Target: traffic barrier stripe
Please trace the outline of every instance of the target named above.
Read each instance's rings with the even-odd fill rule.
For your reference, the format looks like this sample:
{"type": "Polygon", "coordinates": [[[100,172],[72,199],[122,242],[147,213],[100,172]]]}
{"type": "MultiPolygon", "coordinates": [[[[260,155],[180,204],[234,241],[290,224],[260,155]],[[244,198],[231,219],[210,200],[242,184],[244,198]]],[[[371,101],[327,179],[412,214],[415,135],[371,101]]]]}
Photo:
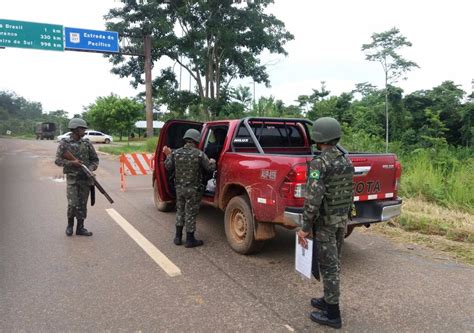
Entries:
{"type": "Polygon", "coordinates": [[[121,187],[122,191],[125,191],[126,184],[125,183],[125,176],[131,176],[148,175],[153,173],[154,165],[154,154],[148,153],[134,153],[130,154],[120,154],[120,167],[121,187]]]}

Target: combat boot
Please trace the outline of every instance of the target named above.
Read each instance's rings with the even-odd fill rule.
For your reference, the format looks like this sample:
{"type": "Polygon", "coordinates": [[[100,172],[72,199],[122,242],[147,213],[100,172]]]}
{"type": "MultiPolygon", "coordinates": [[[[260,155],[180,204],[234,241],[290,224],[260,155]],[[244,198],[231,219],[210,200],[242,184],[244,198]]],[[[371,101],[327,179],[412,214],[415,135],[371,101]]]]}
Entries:
{"type": "Polygon", "coordinates": [[[185,245],[186,248],[190,248],[197,247],[203,245],[203,242],[204,241],[195,239],[194,234],[194,232],[187,232],[187,237],[185,245]]]}
{"type": "Polygon", "coordinates": [[[320,297],[322,298],[312,298],[311,300],[311,304],[312,306],[321,310],[326,311],[328,310],[327,307],[328,304],[325,302],[324,297],[320,297]]]}
{"type": "Polygon", "coordinates": [[[327,304],[327,311],[321,311],[323,312],[316,311],[312,312],[310,316],[311,320],[320,324],[325,325],[338,329],[342,327],[342,321],[340,313],[339,304],[327,304]]]}
{"type": "Polygon", "coordinates": [[[68,218],[68,224],[66,230],[66,235],[68,236],[72,236],[73,232],[74,222],[74,218],[68,218]]]}
{"type": "Polygon", "coordinates": [[[177,245],[182,245],[182,236],[183,226],[176,226],[176,234],[174,240],[174,244],[177,245]]]}
{"type": "Polygon", "coordinates": [[[84,229],[84,220],[78,220],[77,222],[76,235],[87,236],[92,236],[92,232],[88,231],[85,227],[84,229]]]}

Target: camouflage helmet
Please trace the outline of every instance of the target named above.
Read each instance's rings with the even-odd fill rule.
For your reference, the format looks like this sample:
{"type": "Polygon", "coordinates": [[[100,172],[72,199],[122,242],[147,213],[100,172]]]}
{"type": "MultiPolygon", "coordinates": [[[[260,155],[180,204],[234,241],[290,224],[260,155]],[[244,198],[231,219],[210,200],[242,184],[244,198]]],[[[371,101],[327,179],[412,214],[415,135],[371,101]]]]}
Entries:
{"type": "Polygon", "coordinates": [[[68,126],[69,129],[73,130],[77,128],[88,128],[87,124],[83,119],[79,118],[74,118],[70,120],[68,126]]]}
{"type": "Polygon", "coordinates": [[[313,138],[316,143],[327,143],[333,140],[341,138],[342,134],[341,127],[339,123],[335,118],[329,117],[323,117],[316,120],[313,124],[313,138]]]}
{"type": "Polygon", "coordinates": [[[183,139],[190,139],[196,142],[197,143],[199,143],[200,139],[200,133],[198,130],[194,129],[188,129],[185,133],[183,137],[183,139]]]}

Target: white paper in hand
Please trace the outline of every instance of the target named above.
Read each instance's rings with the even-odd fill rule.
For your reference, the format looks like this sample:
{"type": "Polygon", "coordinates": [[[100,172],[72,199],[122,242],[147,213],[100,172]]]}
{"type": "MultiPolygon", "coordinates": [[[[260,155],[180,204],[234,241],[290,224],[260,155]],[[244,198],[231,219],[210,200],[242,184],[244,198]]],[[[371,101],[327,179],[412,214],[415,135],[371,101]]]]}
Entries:
{"type": "Polygon", "coordinates": [[[311,279],[312,275],[312,266],[313,244],[313,240],[307,238],[308,246],[307,250],[298,243],[298,235],[296,235],[295,263],[295,267],[296,271],[306,278],[311,279]]]}

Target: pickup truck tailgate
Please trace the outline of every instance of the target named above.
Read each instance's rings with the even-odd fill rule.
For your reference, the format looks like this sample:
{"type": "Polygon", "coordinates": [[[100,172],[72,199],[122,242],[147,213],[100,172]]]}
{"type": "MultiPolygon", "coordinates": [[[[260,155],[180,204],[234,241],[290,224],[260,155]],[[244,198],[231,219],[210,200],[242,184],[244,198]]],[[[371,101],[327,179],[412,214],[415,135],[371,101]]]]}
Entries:
{"type": "Polygon", "coordinates": [[[392,198],[396,195],[396,173],[397,163],[395,155],[391,154],[349,154],[355,168],[354,183],[354,201],[362,201],[392,198]]]}

